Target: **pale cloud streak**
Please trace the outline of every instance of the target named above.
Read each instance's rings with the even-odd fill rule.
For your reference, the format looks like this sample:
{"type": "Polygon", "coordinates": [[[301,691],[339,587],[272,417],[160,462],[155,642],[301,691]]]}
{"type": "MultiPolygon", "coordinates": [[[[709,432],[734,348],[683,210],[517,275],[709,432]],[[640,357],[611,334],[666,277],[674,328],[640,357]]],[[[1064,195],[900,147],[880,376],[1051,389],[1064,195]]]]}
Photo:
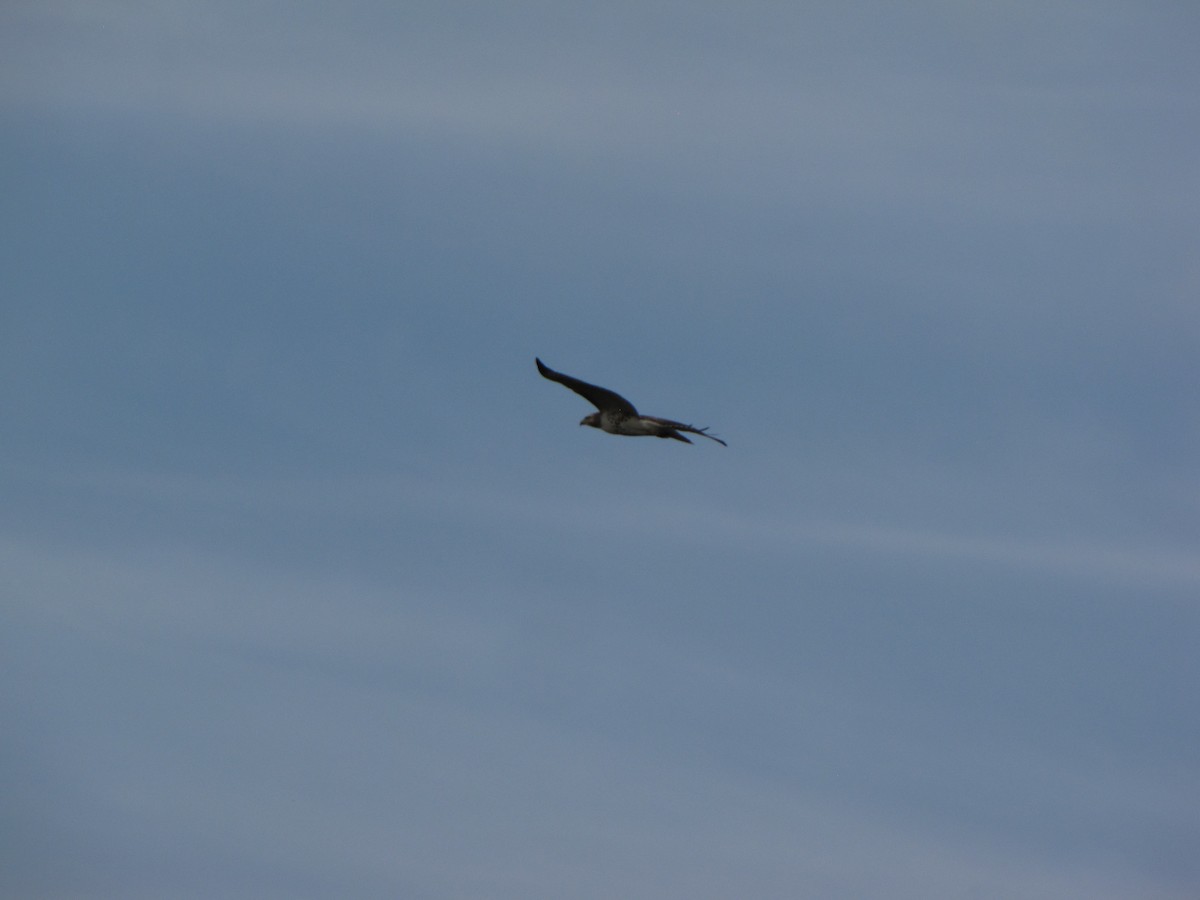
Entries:
{"type": "MultiPolygon", "coordinates": [[[[1117,82],[1064,79],[1054,86],[1029,77],[995,50],[984,50],[973,77],[906,65],[896,58],[846,70],[836,47],[811,47],[805,59],[785,64],[769,12],[726,44],[692,44],[675,34],[659,45],[638,32],[638,16],[626,10],[627,53],[614,55],[584,16],[561,45],[540,41],[529,32],[526,12],[492,21],[467,13],[449,34],[428,13],[396,14],[389,30],[363,30],[351,15],[335,28],[308,10],[280,29],[271,8],[181,2],[162,9],[115,3],[88,10],[75,4],[22,6],[8,14],[16,27],[41,39],[12,42],[5,96],[9,105],[176,117],[212,124],[355,131],[396,136],[428,136],[552,154],[572,165],[650,165],[657,178],[706,182],[717,195],[768,202],[806,202],[833,196],[873,204],[910,204],[1054,221],[1081,221],[1120,216],[1132,206],[1183,212],[1181,192],[1155,178],[1155,167],[1186,152],[1164,139],[1161,160],[1131,158],[1120,149],[1122,122],[1142,118],[1148,106],[1164,119],[1195,113],[1194,96],[1154,77],[1117,82]],[[770,48],[757,67],[746,66],[741,53],[755,46],[770,48]],[[1016,150],[1005,136],[1020,131],[1027,141],[1016,150]],[[1112,133],[1096,132],[1106,120],[1114,122],[1112,133]]],[[[961,37],[977,34],[979,23],[949,15],[943,25],[961,37]]],[[[1088,73],[1102,48],[1091,47],[1069,65],[1088,73]]],[[[1033,34],[1014,35],[1013,60],[1029,52],[1033,34]]],[[[786,19],[773,23],[783,34],[802,25],[786,19]]]]}

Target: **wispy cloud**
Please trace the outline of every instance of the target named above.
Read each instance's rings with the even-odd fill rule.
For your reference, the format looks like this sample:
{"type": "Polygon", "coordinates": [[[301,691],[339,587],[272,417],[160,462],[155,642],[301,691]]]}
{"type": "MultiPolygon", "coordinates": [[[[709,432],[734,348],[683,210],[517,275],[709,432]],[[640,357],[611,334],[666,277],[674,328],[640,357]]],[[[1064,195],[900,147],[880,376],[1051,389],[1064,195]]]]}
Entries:
{"type": "Polygon", "coordinates": [[[399,517],[434,514],[495,527],[545,525],[623,540],[655,539],[704,547],[743,546],[756,552],[787,554],[816,547],[888,557],[977,564],[1091,580],[1180,587],[1200,582],[1200,564],[1192,553],[1137,542],[1114,543],[1074,536],[1031,539],[1016,533],[946,532],[919,525],[888,524],[762,513],[726,502],[680,504],[664,497],[631,519],[628,498],[593,498],[586,507],[563,503],[559,498],[456,479],[443,481],[392,475],[370,475],[323,478],[223,477],[99,471],[50,475],[51,484],[80,487],[100,496],[179,509],[222,509],[275,517],[317,518],[333,514],[344,520],[394,521],[399,517]]]}
{"type": "MultiPolygon", "coordinates": [[[[706,180],[711,190],[732,197],[803,201],[832,196],[876,204],[914,204],[1048,217],[1112,216],[1132,205],[1181,210],[1179,193],[1153,176],[1156,167],[1106,149],[1119,135],[1096,134],[1110,120],[1173,119],[1193,107],[1193,97],[1164,77],[1112,85],[1065,77],[1054,86],[1026,78],[1011,64],[995,68],[968,58],[956,62],[976,70],[965,78],[960,67],[914,69],[894,59],[848,69],[837,46],[810,45],[802,61],[778,58],[788,34],[804,43],[809,23],[759,10],[758,25],[738,30],[723,41],[696,43],[664,32],[657,44],[640,31],[634,9],[615,14],[615,31],[629,46],[623,55],[595,36],[594,17],[569,13],[564,35],[549,43],[530,30],[532,9],[498,19],[469,14],[452,31],[423,12],[391,15],[383,29],[362,30],[353,15],[333,23],[309,10],[282,26],[268,8],[179,3],[151,10],[138,4],[24,6],[7,14],[28,39],[11,43],[5,89],[9,105],[85,107],[206,120],[419,135],[511,146],[578,162],[603,158],[653,166],[657,178],[706,180]],[[1019,146],[1005,138],[1017,130],[1026,137],[1019,146]]],[[[950,42],[976,34],[978,23],[948,15],[941,23],[950,42]]],[[[1164,159],[1180,158],[1186,147],[1163,142],[1164,159]]],[[[1018,56],[1033,35],[1013,35],[1018,56]]],[[[1099,71],[1076,59],[1078,71],[1099,71]]],[[[829,21],[831,35],[847,23],[829,21]]]]}
{"type": "MultiPolygon", "coordinates": [[[[799,746],[812,760],[795,759],[784,771],[753,772],[707,748],[623,733],[615,724],[566,724],[514,702],[516,653],[542,652],[489,623],[440,613],[410,595],[383,597],[365,583],[303,580],[228,560],[139,552],[124,555],[6,543],[0,553],[15,602],[5,614],[9,626],[36,635],[41,649],[50,631],[88,657],[123,656],[125,676],[102,664],[60,713],[121,690],[115,718],[58,725],[64,740],[78,740],[86,722],[92,754],[74,826],[115,863],[138,871],[161,840],[186,833],[197,857],[174,862],[189,868],[204,858],[225,860],[224,888],[262,877],[361,885],[427,884],[435,893],[483,890],[494,896],[543,896],[583,882],[586,896],[704,896],[750,889],[758,896],[789,896],[799,883],[817,890],[910,897],[957,896],[995,883],[1026,897],[1183,897],[1172,875],[1149,881],[1129,874],[1127,859],[1061,858],[1022,852],[1023,840],[996,841],[997,825],[973,820],[951,832],[939,813],[941,791],[984,770],[1025,792],[1043,787],[1065,817],[1069,806],[1120,819],[1136,808],[1155,823],[1170,815],[1186,823],[1186,807],[1144,772],[1139,786],[1110,764],[1051,757],[1017,734],[988,747],[957,734],[930,745],[941,719],[932,708],[902,729],[867,697],[815,691],[799,746]],[[856,730],[867,723],[886,736],[890,764],[916,777],[938,759],[940,787],[926,786],[927,814],[915,815],[896,799],[850,783],[861,748],[856,730]],[[497,677],[509,684],[499,695],[487,682],[497,677]],[[822,754],[839,747],[840,764],[822,754]]],[[[706,700],[708,713],[773,705],[776,717],[796,715],[794,689],[753,678],[720,701],[706,700]]],[[[570,653],[542,674],[588,688],[581,712],[606,716],[595,659],[570,653]]],[[[674,657],[690,684],[679,697],[691,707],[720,685],[721,672],[704,659],[674,657]]],[[[979,804],[981,786],[963,782],[958,801],[979,804]]],[[[1007,815],[1038,799],[1022,792],[1006,801],[1007,815]]]]}

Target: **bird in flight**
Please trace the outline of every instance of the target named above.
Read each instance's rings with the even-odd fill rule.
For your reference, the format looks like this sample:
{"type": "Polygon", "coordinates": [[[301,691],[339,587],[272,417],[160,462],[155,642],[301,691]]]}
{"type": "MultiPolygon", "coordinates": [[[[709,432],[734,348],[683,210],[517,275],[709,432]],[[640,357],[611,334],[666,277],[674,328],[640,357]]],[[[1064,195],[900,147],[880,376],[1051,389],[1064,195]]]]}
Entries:
{"type": "Polygon", "coordinates": [[[561,384],[580,395],[597,407],[598,411],[583,418],[579,424],[601,429],[610,434],[634,436],[653,436],[678,440],[690,444],[690,440],[679,432],[701,435],[727,447],[725,441],[707,433],[707,428],[701,428],[667,419],[640,415],[631,403],[613,391],[593,385],[555,371],[544,365],[540,359],[535,359],[538,370],[543,377],[561,384]]]}

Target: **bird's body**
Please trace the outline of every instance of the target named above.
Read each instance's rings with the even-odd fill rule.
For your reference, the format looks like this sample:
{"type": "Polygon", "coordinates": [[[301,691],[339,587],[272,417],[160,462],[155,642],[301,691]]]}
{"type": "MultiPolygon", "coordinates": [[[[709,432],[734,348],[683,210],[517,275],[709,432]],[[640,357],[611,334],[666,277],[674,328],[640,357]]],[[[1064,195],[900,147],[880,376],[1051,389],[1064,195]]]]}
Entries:
{"type": "Polygon", "coordinates": [[[538,370],[545,378],[559,383],[579,394],[597,407],[598,412],[586,416],[579,424],[600,429],[611,434],[631,436],[653,436],[678,440],[687,443],[692,442],[680,432],[699,434],[726,446],[723,440],[707,433],[707,429],[657,417],[640,415],[632,404],[614,392],[557,372],[545,366],[540,359],[535,359],[538,370]]]}

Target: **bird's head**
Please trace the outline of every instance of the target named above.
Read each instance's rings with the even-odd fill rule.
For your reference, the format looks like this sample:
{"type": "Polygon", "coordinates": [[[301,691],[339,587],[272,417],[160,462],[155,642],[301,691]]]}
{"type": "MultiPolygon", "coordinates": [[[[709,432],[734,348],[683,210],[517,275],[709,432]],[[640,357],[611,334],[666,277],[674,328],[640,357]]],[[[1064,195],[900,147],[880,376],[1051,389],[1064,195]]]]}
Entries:
{"type": "Polygon", "coordinates": [[[600,428],[600,414],[597,412],[584,417],[578,425],[582,426],[586,425],[591,427],[600,428]]]}

